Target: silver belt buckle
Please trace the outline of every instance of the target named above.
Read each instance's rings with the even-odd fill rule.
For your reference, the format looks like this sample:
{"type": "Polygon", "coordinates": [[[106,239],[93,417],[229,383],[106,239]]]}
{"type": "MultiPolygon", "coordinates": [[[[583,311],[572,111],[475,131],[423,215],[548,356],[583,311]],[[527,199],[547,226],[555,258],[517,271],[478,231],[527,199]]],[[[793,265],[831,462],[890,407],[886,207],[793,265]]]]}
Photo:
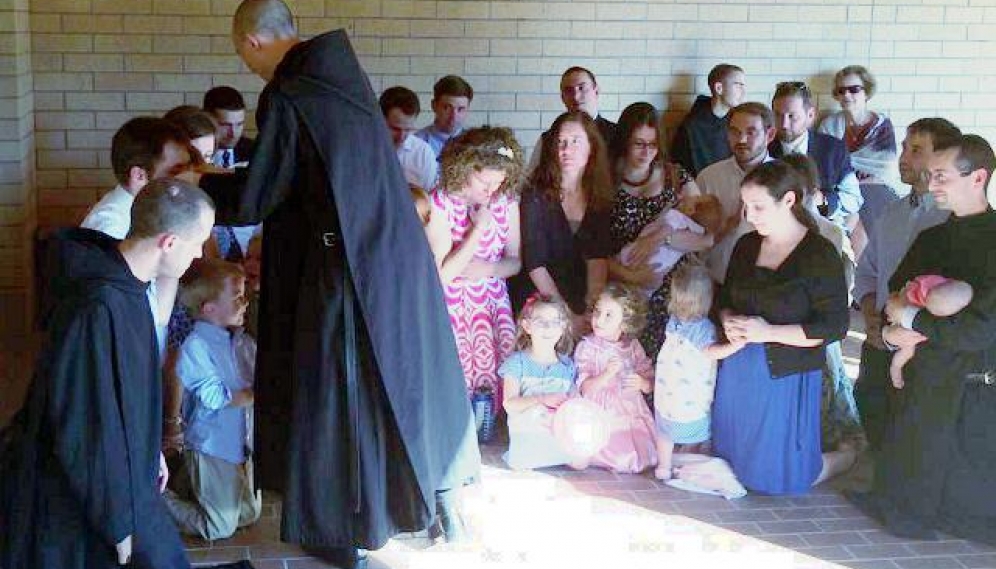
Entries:
{"type": "Polygon", "coordinates": [[[326,232],[321,235],[322,241],[325,247],[333,248],[335,245],[338,237],[336,233],[332,232],[326,232]]]}
{"type": "Polygon", "coordinates": [[[967,374],[967,378],[973,381],[975,381],[987,386],[991,386],[996,385],[996,371],[990,370],[983,373],[973,373],[967,374]]]}

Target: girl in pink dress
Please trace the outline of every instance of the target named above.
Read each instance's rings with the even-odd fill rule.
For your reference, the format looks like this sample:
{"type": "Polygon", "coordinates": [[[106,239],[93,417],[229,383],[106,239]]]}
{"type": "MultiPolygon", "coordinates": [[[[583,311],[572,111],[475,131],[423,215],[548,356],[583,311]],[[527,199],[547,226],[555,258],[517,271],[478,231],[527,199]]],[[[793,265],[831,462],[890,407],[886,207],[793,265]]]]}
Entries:
{"type": "Polygon", "coordinates": [[[501,409],[501,382],[496,370],[514,348],[516,328],[505,279],[519,272],[521,265],[519,253],[519,212],[516,192],[522,167],[522,150],[509,129],[483,127],[469,130],[450,140],[440,155],[440,183],[430,196],[431,213],[426,229],[430,247],[436,260],[469,394],[483,387],[494,392],[496,409],[501,409]]]}
{"type": "Polygon", "coordinates": [[[658,464],[653,417],[644,396],[652,390],[655,369],[639,342],[632,336],[642,328],[643,301],[638,292],[613,282],[603,290],[595,303],[591,319],[592,333],[581,340],[575,352],[575,360],[578,370],[578,384],[583,397],[594,402],[606,410],[611,419],[611,435],[605,448],[591,459],[591,465],[604,467],[619,473],[637,473],[658,464]]]}

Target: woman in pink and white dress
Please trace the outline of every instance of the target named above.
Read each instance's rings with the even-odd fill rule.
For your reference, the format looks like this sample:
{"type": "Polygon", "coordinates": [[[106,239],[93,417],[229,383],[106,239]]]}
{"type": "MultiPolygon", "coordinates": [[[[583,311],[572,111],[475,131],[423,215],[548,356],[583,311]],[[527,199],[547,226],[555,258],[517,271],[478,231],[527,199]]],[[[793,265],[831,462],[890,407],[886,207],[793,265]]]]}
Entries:
{"type": "Polygon", "coordinates": [[[480,388],[489,388],[495,395],[495,408],[501,408],[501,380],[497,373],[498,367],[514,348],[516,329],[505,279],[520,271],[520,229],[517,193],[522,167],[522,150],[509,129],[482,127],[469,130],[448,142],[440,156],[440,184],[431,194],[431,217],[426,229],[430,245],[438,267],[469,394],[480,388]]]}

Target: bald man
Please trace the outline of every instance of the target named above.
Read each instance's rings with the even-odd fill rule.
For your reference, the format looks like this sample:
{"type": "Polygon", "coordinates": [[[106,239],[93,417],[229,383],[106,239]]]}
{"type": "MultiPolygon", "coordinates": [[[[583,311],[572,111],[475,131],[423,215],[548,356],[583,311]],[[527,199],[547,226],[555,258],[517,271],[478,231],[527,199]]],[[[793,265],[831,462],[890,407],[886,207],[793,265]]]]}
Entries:
{"type": "Polygon", "coordinates": [[[334,31],[303,41],[298,38],[289,9],[279,0],[245,0],[235,12],[232,37],[237,53],[251,70],[268,82],[257,106],[258,139],[248,170],[231,174],[204,174],[198,183],[217,200],[220,225],[264,223],[259,348],[256,383],[257,467],[263,487],[283,491],[282,540],[301,544],[340,567],[364,564],[363,549],[379,548],[394,534],[426,528],[439,508],[442,528],[451,539],[462,532],[449,490],[477,476],[480,459],[460,364],[435,268],[374,93],[343,31],[334,31]]]}

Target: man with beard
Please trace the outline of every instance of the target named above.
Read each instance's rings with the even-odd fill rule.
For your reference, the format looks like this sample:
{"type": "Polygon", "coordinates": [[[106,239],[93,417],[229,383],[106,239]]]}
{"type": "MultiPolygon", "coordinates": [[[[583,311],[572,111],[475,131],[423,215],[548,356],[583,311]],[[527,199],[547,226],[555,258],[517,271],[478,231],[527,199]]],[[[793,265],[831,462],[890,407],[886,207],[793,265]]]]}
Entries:
{"type": "Polygon", "coordinates": [[[888,374],[891,353],[881,343],[882,313],[888,298],[890,278],[915,238],[924,230],[939,224],[948,218],[950,211],[938,208],[932,195],[928,192],[927,165],[935,147],[949,145],[961,135],[956,126],[943,118],[923,118],[908,126],[899,160],[899,169],[902,181],[912,187],[910,193],[906,198],[889,203],[883,211],[855,272],[854,297],[859,301],[865,322],[866,339],[862,346],[860,369],[855,391],[857,405],[869,444],[872,449],[880,448],[883,432],[891,403],[896,394],[888,374]]]}
{"type": "Polygon", "coordinates": [[[891,294],[884,311],[890,324],[882,329],[882,341],[888,346],[917,346],[913,359],[904,367],[905,383],[886,428],[872,493],[855,497],[857,505],[884,523],[887,530],[899,536],[928,540],[940,530],[958,537],[996,544],[996,437],[996,301],[996,249],[996,215],[987,200],[986,189],[996,167],[996,157],[991,146],[978,135],[962,135],[954,140],[936,145],[928,162],[929,190],[938,207],[953,214],[943,223],[920,233],[889,281],[891,294]],[[938,275],[969,284],[974,292],[970,304],[949,317],[936,316],[910,303],[903,289],[910,280],[925,275],[938,275]]]}
{"type": "Polygon", "coordinates": [[[721,284],[724,280],[727,265],[737,239],[751,229],[743,217],[739,186],[746,175],[758,165],[771,160],[768,153],[768,146],[775,136],[772,112],[763,103],[747,102],[733,108],[728,115],[727,139],[732,155],[705,168],[696,179],[696,183],[702,193],[715,195],[722,205],[725,221],[722,234],[716,238],[716,244],[709,253],[706,264],[714,281],[721,284]]]}
{"type": "Polygon", "coordinates": [[[346,567],[365,565],[364,549],[379,548],[395,534],[427,528],[437,508],[446,538],[457,538],[461,531],[451,498],[456,488],[477,475],[480,459],[462,372],[435,267],[375,96],[343,30],[326,33],[305,41],[298,38],[291,12],[281,0],[244,0],[234,14],[232,37],[237,52],[248,68],[268,82],[258,103],[256,148],[248,169],[199,177],[199,184],[217,199],[220,224],[264,223],[257,373],[255,384],[257,471],[262,487],[283,491],[281,539],[302,545],[320,557],[346,567]]]}

